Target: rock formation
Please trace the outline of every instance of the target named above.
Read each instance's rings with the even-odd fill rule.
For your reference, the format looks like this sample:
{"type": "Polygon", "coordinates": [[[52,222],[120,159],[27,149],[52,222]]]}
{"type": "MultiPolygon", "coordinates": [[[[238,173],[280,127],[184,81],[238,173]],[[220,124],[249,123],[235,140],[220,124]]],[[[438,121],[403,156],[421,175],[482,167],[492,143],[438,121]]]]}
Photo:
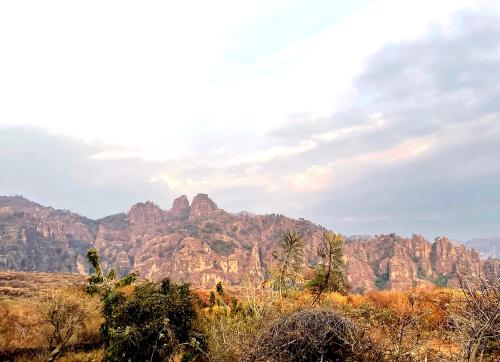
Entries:
{"type": "MultiPolygon", "coordinates": [[[[231,285],[263,281],[268,275],[268,269],[272,261],[271,253],[276,247],[284,229],[294,229],[301,233],[307,243],[307,265],[313,265],[318,261],[315,254],[325,228],[303,219],[296,220],[280,215],[255,215],[244,212],[233,214],[220,209],[205,193],[195,196],[190,206],[186,195],[175,199],[170,210],[163,210],[152,202],[138,203],[126,213],[117,214],[98,220],[91,220],[68,211],[47,208],[20,197],[0,197],[0,269],[10,269],[22,271],[87,272],[84,255],[92,245],[99,249],[105,269],[114,268],[122,275],[132,270],[138,271],[141,277],[156,280],[169,276],[177,280],[190,281],[200,286],[211,287],[219,280],[231,285]]],[[[372,237],[360,236],[347,238],[344,247],[346,270],[349,283],[354,290],[389,289],[403,289],[422,286],[438,285],[442,286],[456,283],[456,272],[464,266],[472,273],[500,274],[500,261],[496,259],[481,260],[478,253],[461,246],[454,246],[446,237],[438,238],[432,244],[421,236],[415,235],[411,238],[403,238],[393,234],[372,237]]]]}

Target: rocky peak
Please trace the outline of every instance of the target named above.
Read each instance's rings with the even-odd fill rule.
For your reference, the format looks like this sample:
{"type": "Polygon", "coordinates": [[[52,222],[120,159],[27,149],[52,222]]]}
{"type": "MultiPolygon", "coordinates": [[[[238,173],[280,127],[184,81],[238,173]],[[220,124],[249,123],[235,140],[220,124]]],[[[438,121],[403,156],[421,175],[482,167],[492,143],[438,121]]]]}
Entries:
{"type": "Polygon", "coordinates": [[[190,217],[198,217],[211,212],[218,210],[217,205],[209,198],[207,194],[197,194],[193,199],[191,206],[190,217]]]}
{"type": "Polygon", "coordinates": [[[136,224],[157,224],[163,221],[163,210],[159,208],[156,204],[150,201],[146,201],[146,202],[133,205],[128,214],[131,223],[136,224]]]}
{"type": "Polygon", "coordinates": [[[173,201],[172,207],[169,213],[171,217],[178,219],[184,219],[188,217],[190,212],[190,207],[189,202],[185,194],[180,196],[173,201]]]}

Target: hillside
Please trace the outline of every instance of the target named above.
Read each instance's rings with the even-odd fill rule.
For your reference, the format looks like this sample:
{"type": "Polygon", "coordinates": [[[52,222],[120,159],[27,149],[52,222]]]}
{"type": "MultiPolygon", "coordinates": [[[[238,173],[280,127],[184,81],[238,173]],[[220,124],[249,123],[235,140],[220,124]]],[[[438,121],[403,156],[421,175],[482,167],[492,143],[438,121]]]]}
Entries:
{"type": "MultiPolygon", "coordinates": [[[[0,269],[26,271],[86,273],[85,252],[93,245],[99,250],[106,268],[115,267],[120,274],[137,269],[141,277],[157,280],[169,275],[178,280],[187,280],[197,285],[211,287],[220,279],[231,285],[241,284],[247,280],[262,281],[266,278],[272,251],[276,246],[284,229],[294,229],[303,234],[307,244],[307,258],[309,266],[316,264],[316,253],[324,228],[304,219],[295,220],[281,215],[255,215],[247,213],[232,214],[221,209],[205,194],[198,194],[190,203],[184,195],[175,199],[170,210],[163,210],[152,202],[138,203],[126,213],[109,216],[99,220],[92,220],[71,212],[41,206],[22,197],[0,197],[0,269]]],[[[475,273],[492,273],[500,276],[500,261],[496,259],[481,260],[478,252],[459,246],[454,246],[446,237],[438,238],[432,243],[417,234],[410,239],[391,234],[372,237],[347,237],[344,249],[347,273],[350,284],[354,290],[385,289],[402,289],[416,286],[456,284],[456,272],[462,265],[475,273]]]]}
{"type": "Polygon", "coordinates": [[[27,298],[35,296],[40,292],[46,292],[51,290],[62,289],[70,287],[85,287],[87,283],[86,277],[80,274],[62,273],[32,272],[22,272],[10,271],[0,271],[0,299],[13,298],[27,298]]]}

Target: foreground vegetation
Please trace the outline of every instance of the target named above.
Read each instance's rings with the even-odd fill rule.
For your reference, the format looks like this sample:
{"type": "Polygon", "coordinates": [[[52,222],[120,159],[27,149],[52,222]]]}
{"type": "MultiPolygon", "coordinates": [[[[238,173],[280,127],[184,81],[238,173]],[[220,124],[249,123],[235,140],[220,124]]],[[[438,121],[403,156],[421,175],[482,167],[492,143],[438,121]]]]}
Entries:
{"type": "Polygon", "coordinates": [[[247,283],[242,287],[228,289],[220,282],[210,291],[193,290],[188,284],[178,284],[166,279],[158,283],[137,281],[134,273],[117,280],[114,271],[103,272],[96,249],[89,251],[88,258],[94,270],[86,287],[57,290],[45,290],[27,298],[0,301],[0,360],[117,361],[461,361],[495,361],[500,359],[500,282],[461,274],[461,289],[421,289],[402,292],[390,291],[372,291],[363,295],[349,294],[341,270],[341,238],[333,233],[325,234],[324,241],[318,253],[320,260],[310,280],[302,280],[303,246],[300,235],[293,232],[286,232],[281,247],[274,253],[276,262],[269,285],[247,283]]]}

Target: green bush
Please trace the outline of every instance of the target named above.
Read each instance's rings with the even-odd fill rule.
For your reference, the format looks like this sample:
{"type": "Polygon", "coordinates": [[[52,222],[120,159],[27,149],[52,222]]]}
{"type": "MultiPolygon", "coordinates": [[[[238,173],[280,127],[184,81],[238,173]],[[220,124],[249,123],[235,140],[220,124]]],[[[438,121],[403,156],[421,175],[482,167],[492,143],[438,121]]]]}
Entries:
{"type": "Polygon", "coordinates": [[[443,288],[447,286],[449,277],[445,275],[441,275],[434,279],[433,283],[438,287],[439,287],[443,288]]]}
{"type": "Polygon", "coordinates": [[[105,361],[164,361],[177,353],[184,352],[190,355],[195,355],[203,338],[194,332],[193,323],[196,317],[195,299],[190,290],[188,284],[173,284],[168,278],[159,283],[145,282],[138,284],[131,295],[127,297],[121,292],[110,291],[104,299],[104,308],[103,313],[106,321],[102,329],[102,334],[107,347],[105,361]]]}

